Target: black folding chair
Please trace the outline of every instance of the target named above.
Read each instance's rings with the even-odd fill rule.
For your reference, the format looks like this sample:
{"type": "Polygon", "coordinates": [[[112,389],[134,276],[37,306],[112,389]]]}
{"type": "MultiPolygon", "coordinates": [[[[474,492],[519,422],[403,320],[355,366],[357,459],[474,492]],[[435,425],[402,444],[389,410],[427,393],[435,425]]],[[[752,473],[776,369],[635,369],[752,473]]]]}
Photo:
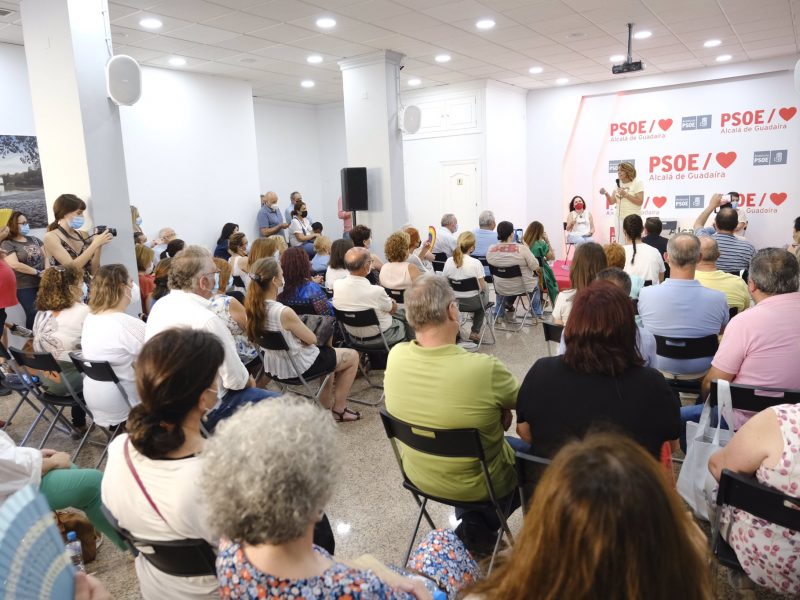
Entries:
{"type": "Polygon", "coordinates": [[[120,526],[118,521],[106,506],[100,505],[105,517],[135,556],[140,553],[153,567],[162,572],[175,577],[185,577],[216,576],[216,554],[212,546],[202,539],[188,539],[164,541],[147,540],[133,536],[128,530],[120,526]]]}
{"type": "MultiPolygon", "coordinates": [[[[717,335],[714,334],[697,338],[681,338],[655,335],[657,355],[661,357],[679,360],[683,360],[713,357],[717,351],[719,343],[717,335]]],[[[677,374],[661,371],[668,385],[677,393],[683,392],[688,393],[700,394],[702,380],[705,372],[698,378],[686,378],[677,374]]]]}
{"type": "Polygon", "coordinates": [[[290,386],[302,386],[306,391],[308,396],[314,400],[319,402],[319,397],[324,387],[335,370],[323,372],[306,377],[298,367],[291,351],[282,332],[267,331],[262,333],[259,337],[259,344],[265,354],[268,352],[284,352],[296,376],[288,378],[280,378],[271,373],[268,373],[273,380],[281,386],[281,392],[283,392],[290,386]],[[315,392],[308,382],[323,378],[318,388],[315,392]]]}
{"type": "Polygon", "coordinates": [[[653,285],[653,281],[651,280],[645,280],[643,284],[643,287],[649,287],[653,285]]]}
{"type": "MultiPolygon", "coordinates": [[[[381,327],[377,314],[374,309],[368,309],[355,311],[349,310],[341,310],[334,307],[334,311],[344,342],[344,346],[356,350],[361,355],[368,353],[385,353],[387,357],[391,348],[386,339],[381,327]],[[365,338],[360,338],[350,333],[346,327],[377,327],[382,344],[382,348],[365,343],[365,338]]],[[[370,378],[360,359],[359,361],[359,369],[371,387],[383,390],[383,386],[374,384],[370,378]]],[[[377,406],[384,400],[383,391],[378,401],[373,403],[362,400],[352,399],[352,401],[370,406],[377,406]]],[[[373,340],[379,336],[373,336],[373,340]]]]}
{"type": "MultiPolygon", "coordinates": [[[[69,353],[70,358],[78,371],[90,379],[101,382],[108,382],[114,384],[127,405],[129,409],[133,408],[131,401],[115,373],[110,363],[105,361],[96,361],[84,358],[81,353],[69,353]]],[[[123,428],[121,425],[126,421],[114,424],[115,428],[108,428],[112,434],[105,447],[95,468],[99,468],[107,454],[108,446],[123,428]]]]}
{"type": "Polygon", "coordinates": [[[404,290],[400,289],[392,289],[384,287],[385,291],[390,298],[394,299],[397,304],[404,304],[404,290]]]}
{"type": "MultiPolygon", "coordinates": [[[[63,376],[62,369],[57,360],[49,353],[31,353],[27,354],[14,348],[8,348],[25,375],[32,378],[31,370],[46,372],[51,372],[59,374],[69,394],[68,396],[58,396],[48,393],[39,383],[33,383],[30,388],[32,392],[43,407],[31,426],[34,427],[44,415],[48,406],[55,412],[55,417],[52,421],[38,447],[43,448],[56,425],[56,421],[63,418],[63,412],[65,408],[79,407],[91,418],[91,412],[86,405],[82,395],[74,390],[67,378],[63,376]]],[[[91,425],[87,428],[70,460],[75,463],[78,455],[87,442],[93,444],[106,447],[113,437],[112,433],[106,428],[96,424],[93,419],[91,425]],[[88,438],[94,429],[100,430],[106,437],[106,443],[97,442],[88,438]]]]}
{"type": "MultiPolygon", "coordinates": [[[[502,267],[496,266],[489,264],[490,271],[495,279],[519,279],[521,286],[522,282],[522,273],[520,267],[517,265],[502,267]]],[[[511,296],[504,296],[507,298],[517,298],[514,302],[514,316],[516,320],[516,311],[517,305],[521,303],[525,311],[524,316],[518,326],[511,329],[503,327],[499,327],[495,325],[496,329],[504,331],[511,331],[518,332],[522,330],[526,323],[530,315],[530,310],[525,307],[525,303],[522,299],[526,297],[531,300],[532,294],[524,293],[511,296]]]]}
{"type": "Polygon", "coordinates": [[[514,540],[507,522],[506,513],[501,506],[494,489],[478,429],[459,429],[443,430],[413,425],[392,417],[386,410],[382,409],[380,414],[387,435],[390,441],[403,478],[403,487],[411,492],[420,509],[407,551],[402,564],[406,564],[414,544],[423,515],[432,529],[436,527],[426,508],[428,500],[456,508],[476,510],[494,510],[501,524],[496,540],[487,574],[491,572],[504,532],[512,545],[514,540]],[[398,442],[419,452],[441,457],[474,459],[479,464],[487,490],[488,500],[477,502],[464,502],[427,493],[412,483],[404,470],[398,442]]]}
{"type": "MultiPolygon", "coordinates": [[[[477,276],[472,278],[460,279],[447,278],[454,292],[460,293],[477,292],[484,312],[484,319],[480,334],[480,338],[478,342],[478,350],[482,344],[485,334],[488,331],[491,337],[491,342],[485,342],[489,345],[493,345],[497,342],[493,330],[494,324],[489,310],[494,306],[494,302],[485,302],[484,297],[480,292],[480,287],[477,276]]],[[[461,309],[461,312],[475,312],[461,309]]]]}
{"type": "Polygon", "coordinates": [[[298,315],[307,315],[318,314],[313,304],[309,302],[303,303],[293,304],[287,305],[298,315]]]}
{"type": "Polygon", "coordinates": [[[445,264],[448,257],[447,257],[446,253],[441,252],[433,254],[433,258],[432,262],[433,268],[435,272],[441,272],[443,269],[445,264]]]}
{"type": "Polygon", "coordinates": [[[547,465],[551,464],[551,460],[542,457],[519,451],[515,451],[515,463],[517,472],[518,484],[521,505],[523,513],[527,512],[528,505],[534,493],[535,488],[543,473],[547,465]]]}
{"type": "MultiPolygon", "coordinates": [[[[473,258],[479,260],[484,268],[484,272],[489,269],[489,265],[487,260],[485,256],[479,256],[472,254],[473,258]]],[[[490,270],[489,274],[485,274],[484,279],[489,284],[493,284],[493,278],[490,270]]]]}
{"type": "MultiPolygon", "coordinates": [[[[0,355],[5,361],[5,366],[8,370],[5,373],[0,370],[0,380],[5,388],[18,392],[20,399],[6,420],[3,430],[7,429],[12,423],[13,419],[24,403],[28,404],[35,412],[39,413],[42,409],[29,397],[32,394],[31,387],[25,380],[26,376],[6,347],[0,342],[0,355]]],[[[19,445],[24,445],[32,433],[35,426],[38,422],[38,418],[29,428],[19,445]]],[[[72,429],[67,420],[64,421],[68,427],[67,432],[72,429]]],[[[49,422],[47,415],[43,416],[49,422]]]]}
{"type": "MultiPolygon", "coordinates": [[[[800,390],[795,390],[760,387],[731,383],[730,387],[732,408],[753,412],[760,412],[770,407],[782,404],[793,404],[800,403],[800,390]]],[[[709,404],[713,406],[718,406],[718,385],[717,380],[712,380],[710,389],[709,404]]]]}
{"type": "Polygon", "coordinates": [[[544,321],[543,322],[543,328],[544,336],[548,351],[548,356],[553,356],[551,342],[560,345],[561,340],[564,328],[564,325],[558,325],[544,321]]]}
{"type": "Polygon", "coordinates": [[[575,245],[573,242],[569,242],[568,239],[569,234],[567,231],[567,223],[565,220],[563,223],[564,236],[565,250],[565,254],[564,269],[569,269],[568,265],[570,258],[570,252],[574,250],[575,245]]]}
{"type": "Polygon", "coordinates": [[[738,313],[738,307],[730,307],[729,310],[729,320],[734,318],[738,313]]]}
{"type": "Polygon", "coordinates": [[[737,570],[743,570],[735,552],[721,534],[720,527],[720,520],[723,506],[730,506],[747,512],[755,517],[790,530],[800,531],[800,498],[789,496],[776,489],[760,483],[754,478],[723,469],[720,479],[716,500],[717,508],[712,528],[711,550],[722,565],[737,570]]]}

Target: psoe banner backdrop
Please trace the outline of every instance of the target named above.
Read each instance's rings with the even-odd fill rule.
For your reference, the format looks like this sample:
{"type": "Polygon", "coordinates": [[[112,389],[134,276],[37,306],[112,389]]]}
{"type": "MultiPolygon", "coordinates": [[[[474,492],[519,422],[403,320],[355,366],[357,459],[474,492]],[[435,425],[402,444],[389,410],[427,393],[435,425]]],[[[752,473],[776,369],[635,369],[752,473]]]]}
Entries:
{"type": "Polygon", "coordinates": [[[565,215],[569,198],[578,193],[586,198],[595,223],[597,241],[608,242],[614,234],[624,244],[623,232],[613,231],[616,207],[608,207],[598,189],[614,190],[617,164],[624,160],[633,161],[644,188],[643,217],[658,216],[664,221],[676,221],[679,229],[689,229],[714,193],[738,192],[742,198],[740,207],[748,217],[747,237],[756,247],[781,246],[791,241],[792,222],[800,213],[800,116],[797,111],[800,101],[793,85],[792,73],[786,72],[719,82],[583,98],[564,163],[563,180],[565,215]]]}

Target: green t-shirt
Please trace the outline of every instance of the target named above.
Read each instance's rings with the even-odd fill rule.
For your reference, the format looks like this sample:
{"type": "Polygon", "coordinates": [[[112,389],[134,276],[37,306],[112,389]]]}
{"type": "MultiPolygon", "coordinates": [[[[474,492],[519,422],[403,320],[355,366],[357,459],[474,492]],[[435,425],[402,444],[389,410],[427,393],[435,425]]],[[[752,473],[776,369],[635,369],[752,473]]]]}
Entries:
{"type": "MultiPolygon", "coordinates": [[[[514,451],[505,441],[501,421],[501,409],[515,409],[519,385],[518,381],[503,364],[494,357],[477,353],[469,353],[455,344],[425,349],[414,341],[394,346],[389,355],[384,381],[387,411],[395,417],[409,423],[440,429],[475,428],[479,430],[495,491],[500,497],[511,493],[516,483],[514,451]]],[[[437,457],[402,447],[403,466],[410,480],[421,489],[432,494],[463,501],[487,500],[488,495],[479,464],[476,460],[437,457]]]]}

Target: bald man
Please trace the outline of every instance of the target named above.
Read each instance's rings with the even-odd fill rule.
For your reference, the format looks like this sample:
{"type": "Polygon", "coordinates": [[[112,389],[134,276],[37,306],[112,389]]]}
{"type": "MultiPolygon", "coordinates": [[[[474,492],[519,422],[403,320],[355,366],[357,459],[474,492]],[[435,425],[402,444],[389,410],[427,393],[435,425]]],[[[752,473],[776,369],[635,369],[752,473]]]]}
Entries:
{"type": "Polygon", "coordinates": [[[750,307],[750,295],[747,284],[741,277],[717,269],[717,261],[721,255],[716,240],[709,236],[700,236],[700,259],[696,268],[695,277],[704,287],[724,292],[729,308],[736,308],[739,313],[750,307]]]}
{"type": "Polygon", "coordinates": [[[261,207],[257,216],[257,224],[261,237],[268,237],[279,233],[286,237],[285,229],[290,225],[284,220],[280,210],[277,208],[278,200],[278,195],[273,191],[269,191],[261,196],[261,207]]]}

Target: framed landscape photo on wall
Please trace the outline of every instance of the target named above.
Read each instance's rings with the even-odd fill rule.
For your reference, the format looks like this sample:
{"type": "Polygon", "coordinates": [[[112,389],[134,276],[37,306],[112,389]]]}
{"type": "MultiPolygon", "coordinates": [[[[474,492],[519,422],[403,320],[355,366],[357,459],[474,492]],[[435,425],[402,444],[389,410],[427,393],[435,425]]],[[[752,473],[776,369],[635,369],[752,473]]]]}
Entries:
{"type": "Polygon", "coordinates": [[[32,229],[44,228],[48,225],[46,205],[37,138],[32,136],[0,135],[0,208],[23,212],[27,217],[32,229]]]}

